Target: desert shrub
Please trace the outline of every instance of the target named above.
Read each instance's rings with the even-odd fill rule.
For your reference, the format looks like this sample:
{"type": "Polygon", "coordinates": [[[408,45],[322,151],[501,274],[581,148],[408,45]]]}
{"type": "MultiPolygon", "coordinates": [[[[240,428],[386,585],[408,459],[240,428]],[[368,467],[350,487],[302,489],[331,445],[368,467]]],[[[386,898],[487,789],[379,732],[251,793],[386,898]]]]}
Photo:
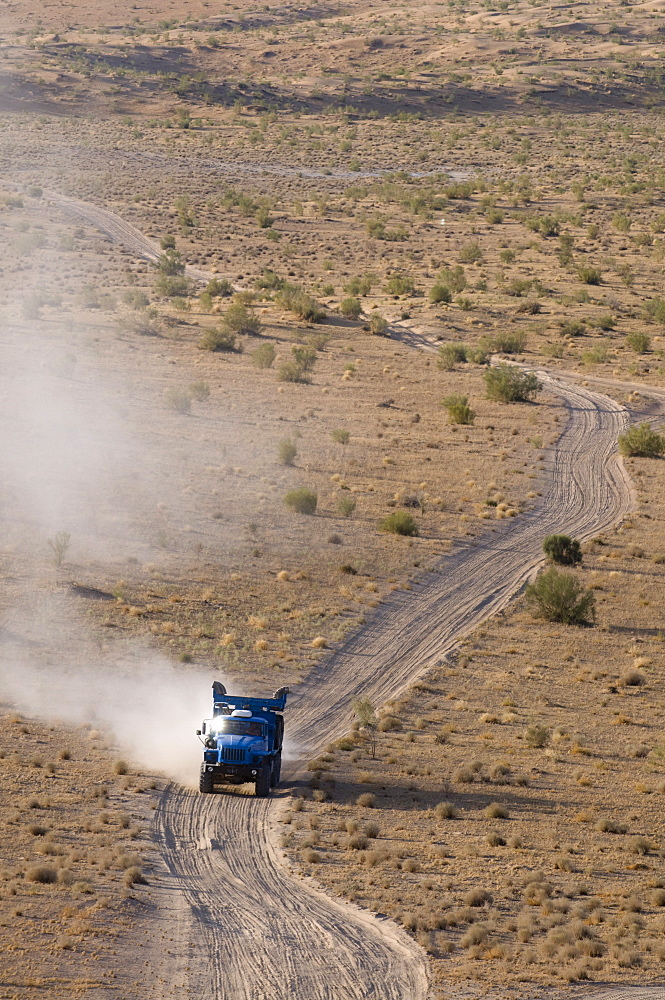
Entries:
{"type": "Polygon", "coordinates": [[[372,312],[369,321],[370,332],[375,335],[383,335],[386,333],[388,326],[387,320],[377,312],[372,312]]]}
{"type": "Polygon", "coordinates": [[[350,437],[350,432],[344,429],[336,428],[331,432],[331,436],[333,440],[337,443],[344,445],[348,444],[350,437]]]}
{"type": "Polygon", "coordinates": [[[363,310],[360,301],[354,297],[347,297],[341,301],[339,309],[342,316],[347,319],[357,320],[363,310]]]}
{"type": "Polygon", "coordinates": [[[533,607],[537,615],[551,621],[560,622],[564,624],[584,624],[595,620],[595,599],[593,591],[585,589],[573,574],[559,571],[553,567],[540,575],[534,583],[527,586],[525,591],[528,603],[533,607]]]}
{"type": "Polygon", "coordinates": [[[174,275],[160,274],[155,284],[155,291],[160,295],[171,298],[176,297],[183,297],[187,296],[191,289],[191,282],[183,275],[174,275]]]}
{"type": "Polygon", "coordinates": [[[475,263],[481,261],[483,258],[483,253],[477,240],[474,240],[462,247],[460,251],[460,260],[464,263],[475,263]]]}
{"type": "Polygon", "coordinates": [[[124,873],[123,880],[125,886],[129,888],[137,884],[146,884],[146,881],[139,866],[133,866],[126,869],[124,873]]]}
{"type": "Polygon", "coordinates": [[[295,443],[292,439],[288,438],[279,442],[277,451],[280,464],[287,466],[293,466],[294,463],[297,456],[297,447],[295,443]]]}
{"type": "Polygon", "coordinates": [[[563,321],[559,324],[561,331],[562,337],[569,337],[582,336],[586,331],[586,325],[580,321],[563,321]]]}
{"type": "Polygon", "coordinates": [[[253,363],[257,368],[266,369],[272,367],[276,357],[276,350],[273,344],[269,343],[262,343],[251,355],[253,363]]]}
{"type": "Polygon", "coordinates": [[[489,891],[479,888],[472,889],[465,895],[464,900],[465,905],[471,907],[480,907],[493,902],[493,896],[489,891]]]}
{"type": "Polygon", "coordinates": [[[344,290],[351,296],[365,296],[369,294],[376,276],[371,274],[367,274],[362,276],[355,276],[344,286],[344,290]]]}
{"type": "Polygon", "coordinates": [[[71,536],[69,532],[63,531],[58,531],[53,538],[48,538],[48,544],[53,554],[52,558],[54,564],[58,569],[64,561],[70,545],[71,536]]]}
{"type": "Polygon", "coordinates": [[[316,493],[306,488],[298,488],[288,492],[284,498],[284,502],[292,511],[300,513],[310,515],[314,514],[317,508],[318,501],[318,497],[316,493]]]}
{"type": "Polygon", "coordinates": [[[549,743],[550,737],[550,731],[544,726],[540,724],[531,724],[527,729],[524,735],[525,743],[532,748],[543,748],[549,743]]]}
{"type": "Polygon", "coordinates": [[[362,807],[373,808],[376,803],[376,796],[372,793],[363,793],[357,797],[356,802],[357,805],[362,807]]]}
{"type": "Polygon", "coordinates": [[[447,286],[439,282],[430,289],[429,298],[430,302],[437,304],[438,303],[450,303],[452,300],[452,292],[447,286]]]}
{"type": "Polygon", "coordinates": [[[590,266],[583,266],[578,269],[577,273],[579,280],[585,284],[592,285],[597,285],[601,284],[602,278],[602,271],[598,268],[590,266]]]}
{"type": "Polygon", "coordinates": [[[164,398],[168,407],[175,412],[182,414],[188,414],[191,410],[191,395],[185,390],[180,389],[176,387],[171,387],[164,391],[164,398]]]}
{"type": "Polygon", "coordinates": [[[349,837],[347,844],[347,847],[352,850],[365,850],[368,846],[368,838],[362,834],[356,833],[349,837]]]}
{"type": "Polygon", "coordinates": [[[437,366],[442,370],[450,371],[454,368],[455,364],[467,361],[467,349],[466,345],[462,343],[451,342],[440,346],[438,351],[437,366]]]}
{"type": "Polygon", "coordinates": [[[337,509],[340,514],[345,517],[350,517],[353,513],[356,507],[356,501],[352,496],[347,493],[342,493],[337,500],[337,509]]]}
{"type": "Polygon", "coordinates": [[[131,308],[137,310],[141,310],[147,308],[149,304],[149,299],[145,293],[137,289],[129,289],[122,294],[122,301],[131,308]]]}
{"type": "Polygon", "coordinates": [[[532,400],[538,392],[542,389],[542,385],[534,374],[523,371],[515,366],[504,364],[499,364],[488,369],[483,376],[485,382],[487,395],[492,400],[506,403],[532,400]]]}
{"type": "Polygon", "coordinates": [[[642,855],[648,854],[652,849],[652,845],[646,838],[639,836],[633,838],[629,841],[628,848],[631,853],[642,855]]]}
{"type": "Polygon", "coordinates": [[[379,527],[381,531],[400,535],[413,537],[419,535],[419,529],[413,517],[408,511],[401,510],[396,511],[389,515],[381,521],[379,527]]]}
{"type": "Polygon", "coordinates": [[[167,248],[159,257],[156,266],[161,275],[174,276],[185,274],[185,265],[179,252],[173,248],[167,248]]]}
{"type": "Polygon", "coordinates": [[[620,453],[625,456],[652,457],[658,457],[665,452],[665,437],[653,430],[647,422],[643,422],[628,429],[624,434],[620,435],[618,440],[620,453]]]}
{"type": "Polygon", "coordinates": [[[622,674],[618,681],[621,687],[637,687],[645,684],[645,675],[638,670],[629,670],[622,674]]]}
{"type": "Polygon", "coordinates": [[[625,835],[628,829],[626,825],[606,818],[600,818],[595,824],[594,829],[598,832],[604,832],[619,835],[625,835]]]}
{"type": "Polygon", "coordinates": [[[513,354],[522,353],[525,348],[527,340],[527,335],[523,332],[516,332],[512,333],[506,332],[494,335],[493,342],[494,348],[497,352],[507,354],[513,354]]]}
{"type": "Polygon", "coordinates": [[[454,393],[447,396],[442,400],[441,404],[448,412],[450,424],[470,425],[473,424],[476,413],[469,405],[468,397],[461,394],[454,393]]]}
{"type": "Polygon", "coordinates": [[[648,334],[636,331],[628,334],[625,339],[628,346],[638,354],[646,354],[650,349],[651,340],[648,334]]]}
{"type": "Polygon", "coordinates": [[[171,234],[165,234],[160,241],[160,246],[162,250],[175,250],[176,245],[175,236],[171,234]]]}
{"type": "Polygon", "coordinates": [[[547,536],[543,542],[543,551],[550,561],[562,565],[575,565],[582,562],[582,554],[579,541],[563,534],[553,534],[547,536]]]}
{"type": "Polygon", "coordinates": [[[647,316],[655,321],[665,325],[665,299],[659,297],[655,297],[646,304],[645,311],[647,316]]]}
{"type": "Polygon", "coordinates": [[[235,353],[241,353],[242,348],[238,343],[236,334],[228,329],[220,328],[211,328],[204,331],[197,344],[198,349],[214,352],[235,353]]]}
{"type": "Polygon", "coordinates": [[[435,808],[435,815],[439,820],[448,819],[453,819],[457,817],[458,811],[452,803],[446,801],[438,804],[435,808]]]}
{"type": "Polygon", "coordinates": [[[481,365],[486,365],[493,350],[493,344],[486,338],[482,338],[476,346],[467,346],[466,351],[466,360],[471,363],[481,365]]]}
{"type": "Polygon", "coordinates": [[[29,882],[41,884],[54,884],[57,880],[57,873],[56,869],[48,866],[35,865],[27,868],[25,872],[25,880],[29,882]]]}
{"type": "Polygon", "coordinates": [[[302,365],[295,361],[284,362],[279,368],[277,375],[278,380],[286,382],[307,384],[311,381],[306,370],[302,365]]]}
{"type": "Polygon", "coordinates": [[[401,723],[399,719],[394,716],[386,715],[381,718],[378,724],[378,728],[380,732],[396,731],[401,729],[401,723]]]}
{"type": "Polygon", "coordinates": [[[261,276],[254,281],[255,288],[262,290],[280,291],[288,283],[276,273],[270,269],[264,269],[261,276]]]}
{"type": "Polygon", "coordinates": [[[237,335],[257,335],[261,332],[262,325],[259,318],[249,310],[246,306],[239,303],[233,303],[227,310],[223,317],[223,325],[226,330],[237,335]]]}
{"type": "Polygon", "coordinates": [[[413,294],[415,290],[414,280],[407,276],[399,274],[395,274],[388,278],[385,288],[388,293],[395,296],[413,294]]]}
{"type": "Polygon", "coordinates": [[[309,322],[319,322],[326,316],[325,309],[311,296],[299,286],[285,283],[279,292],[277,298],[278,303],[298,317],[309,322]]]}
{"type": "Polygon", "coordinates": [[[560,229],[560,225],[557,219],[550,215],[543,215],[541,216],[533,215],[525,218],[525,224],[528,229],[545,237],[550,237],[559,235],[560,229]]]}
{"type": "Polygon", "coordinates": [[[233,284],[227,279],[222,279],[215,277],[208,282],[204,291],[212,297],[225,297],[233,294],[233,284]]]}
{"type": "Polygon", "coordinates": [[[210,396],[210,387],[208,383],[204,381],[197,381],[189,384],[188,387],[188,391],[192,398],[198,402],[205,402],[209,400],[210,396]]]}
{"type": "Polygon", "coordinates": [[[507,808],[499,803],[494,802],[488,805],[483,811],[484,818],[489,819],[505,819],[509,818],[509,813],[507,808]]]}

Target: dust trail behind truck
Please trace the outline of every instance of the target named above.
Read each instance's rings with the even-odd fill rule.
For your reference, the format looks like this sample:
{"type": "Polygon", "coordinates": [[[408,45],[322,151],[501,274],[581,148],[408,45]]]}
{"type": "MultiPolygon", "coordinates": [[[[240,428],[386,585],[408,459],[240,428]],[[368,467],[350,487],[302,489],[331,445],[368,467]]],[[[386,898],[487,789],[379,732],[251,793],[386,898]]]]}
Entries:
{"type": "Polygon", "coordinates": [[[280,688],[270,699],[228,695],[222,683],[216,680],[213,684],[213,718],[203,721],[201,730],[196,731],[204,745],[204,757],[201,767],[199,788],[202,793],[214,793],[217,784],[235,784],[254,783],[256,797],[267,797],[280,780],[284,725],[283,713],[289,692],[287,687],[280,688]]]}

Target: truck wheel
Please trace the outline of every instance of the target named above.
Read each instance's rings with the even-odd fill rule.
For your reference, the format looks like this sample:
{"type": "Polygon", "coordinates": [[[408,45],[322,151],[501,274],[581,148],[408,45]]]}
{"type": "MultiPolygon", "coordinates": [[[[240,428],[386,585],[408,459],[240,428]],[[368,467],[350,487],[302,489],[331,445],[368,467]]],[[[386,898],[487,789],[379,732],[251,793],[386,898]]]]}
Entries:
{"type": "Polygon", "coordinates": [[[277,786],[280,780],[281,770],[281,752],[274,757],[271,772],[271,781],[270,779],[271,788],[277,786]]]}
{"type": "Polygon", "coordinates": [[[213,774],[201,768],[199,786],[199,791],[202,793],[212,793],[214,790],[213,774]]]}
{"type": "Polygon", "coordinates": [[[258,770],[255,783],[255,793],[256,797],[266,797],[270,794],[271,776],[271,768],[264,766],[258,770]]]}

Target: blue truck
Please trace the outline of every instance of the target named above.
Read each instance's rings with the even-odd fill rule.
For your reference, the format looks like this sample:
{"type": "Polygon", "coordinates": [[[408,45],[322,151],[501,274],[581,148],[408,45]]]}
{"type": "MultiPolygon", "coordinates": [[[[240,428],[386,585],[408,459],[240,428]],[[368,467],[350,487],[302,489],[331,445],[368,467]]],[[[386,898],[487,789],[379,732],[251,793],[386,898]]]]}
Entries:
{"type": "Polygon", "coordinates": [[[205,720],[197,734],[204,746],[204,757],[201,767],[199,787],[201,793],[214,793],[216,784],[235,784],[254,783],[256,797],[267,797],[280,780],[284,725],[283,714],[289,692],[288,687],[281,687],[270,699],[228,695],[223,684],[217,680],[213,684],[213,718],[205,720]]]}

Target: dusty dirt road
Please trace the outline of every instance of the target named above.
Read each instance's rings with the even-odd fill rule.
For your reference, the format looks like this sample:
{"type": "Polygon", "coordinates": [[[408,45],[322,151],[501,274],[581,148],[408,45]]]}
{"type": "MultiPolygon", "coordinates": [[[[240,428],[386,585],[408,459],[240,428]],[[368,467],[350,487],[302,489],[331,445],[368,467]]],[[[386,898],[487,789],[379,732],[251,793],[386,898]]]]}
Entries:
{"type": "MultiPolygon", "coordinates": [[[[290,873],[275,846],[272,819],[280,804],[240,795],[202,796],[171,785],[158,808],[156,828],[173,889],[185,902],[179,923],[183,949],[187,948],[187,996],[207,996],[222,1000],[344,1000],[376,997],[385,1000],[419,1000],[428,994],[426,954],[392,923],[326,897],[312,884],[290,873]]],[[[552,531],[565,531],[583,540],[618,521],[634,505],[630,482],[616,451],[616,439],[628,420],[626,411],[610,398],[542,372],[539,377],[564,400],[569,420],[547,458],[548,489],[538,509],[514,521],[499,522],[480,540],[459,547],[409,592],[395,593],[376,612],[370,622],[317,667],[291,700],[288,729],[295,757],[286,770],[287,779],[295,779],[304,761],[349,727],[351,699],[363,694],[378,704],[396,694],[449,652],[459,638],[504,606],[540,565],[542,537],[552,531]]],[[[157,248],[131,225],[99,207],[58,198],[64,210],[83,217],[136,254],[154,261],[157,248]]],[[[582,991],[598,999],[655,1000],[664,996],[663,988],[582,991]]]]}

